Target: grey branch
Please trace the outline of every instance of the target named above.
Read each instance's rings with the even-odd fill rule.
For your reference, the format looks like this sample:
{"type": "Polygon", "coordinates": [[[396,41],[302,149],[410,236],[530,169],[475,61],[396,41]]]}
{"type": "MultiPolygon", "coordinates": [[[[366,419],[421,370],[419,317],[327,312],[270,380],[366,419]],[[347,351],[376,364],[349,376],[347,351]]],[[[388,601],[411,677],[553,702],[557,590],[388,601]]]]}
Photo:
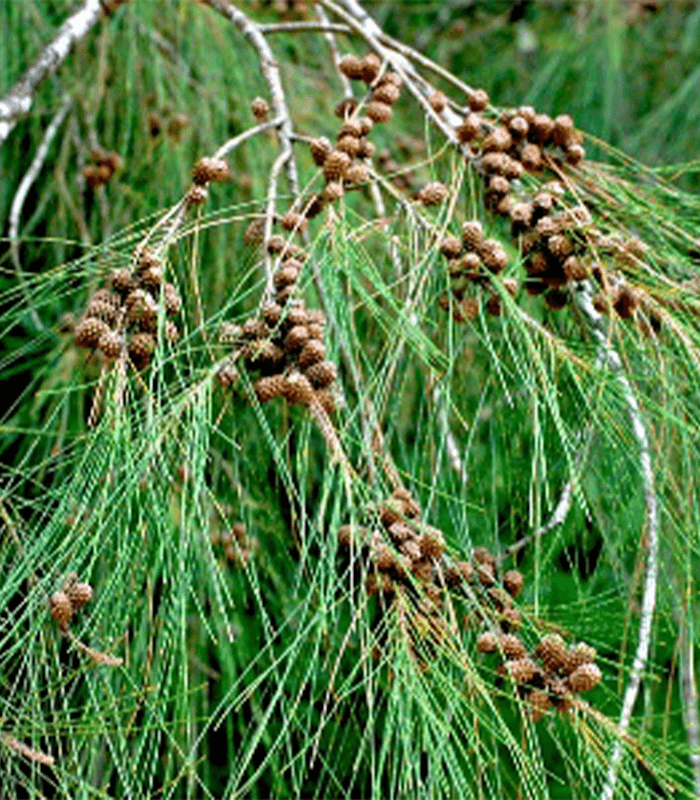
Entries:
{"type": "Polygon", "coordinates": [[[56,36],[44,49],[39,56],[20,79],[0,101],[0,146],[2,145],[20,118],[28,114],[33,100],[34,93],[39,85],[50,73],[54,72],[67,56],[74,43],[85,36],[98,20],[102,12],[101,0],[86,0],[81,8],[65,21],[56,36]]]}
{"type": "Polygon", "coordinates": [[[625,691],[618,727],[620,737],[616,743],[611,756],[605,784],[601,796],[602,800],[613,800],[623,746],[623,740],[629,729],[633,708],[639,692],[643,672],[648,661],[658,579],[658,512],[649,442],[641,411],[631,385],[625,375],[620,357],[611,344],[604,319],[592,305],[593,288],[589,280],[583,280],[576,285],[574,297],[577,306],[588,322],[593,335],[598,344],[599,359],[615,377],[622,391],[638,449],[645,499],[647,528],[645,539],[647,555],[640,618],[639,639],[627,687],[625,691]]]}
{"type": "Polygon", "coordinates": [[[34,323],[39,330],[43,327],[38,314],[31,304],[29,294],[24,279],[19,254],[19,234],[20,218],[24,203],[31,187],[44,164],[50,145],[72,105],[72,98],[65,96],[61,106],[49,125],[32,161],[17,190],[11,206],[9,217],[9,236],[12,259],[18,281],[23,291],[34,323]]]}

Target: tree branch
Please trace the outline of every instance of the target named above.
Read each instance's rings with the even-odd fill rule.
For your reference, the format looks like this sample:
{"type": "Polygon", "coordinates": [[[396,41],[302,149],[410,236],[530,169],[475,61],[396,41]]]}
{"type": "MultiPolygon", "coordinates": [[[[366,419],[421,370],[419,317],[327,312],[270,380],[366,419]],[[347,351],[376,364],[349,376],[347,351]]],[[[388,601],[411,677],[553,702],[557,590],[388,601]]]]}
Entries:
{"type": "Polygon", "coordinates": [[[604,318],[592,305],[593,288],[589,280],[577,282],[574,293],[575,303],[588,322],[591,331],[598,344],[599,359],[615,377],[622,391],[639,451],[639,459],[644,489],[647,530],[644,539],[647,555],[640,619],[639,639],[627,687],[625,691],[618,727],[620,738],[616,743],[611,756],[605,784],[601,796],[602,800],[612,800],[617,780],[619,763],[622,756],[623,740],[629,729],[633,708],[639,692],[643,672],[647,664],[651,642],[651,631],[655,607],[658,576],[658,512],[649,442],[641,411],[631,385],[624,373],[621,358],[610,343],[604,318]]]}
{"type": "Polygon", "coordinates": [[[64,22],[56,36],[44,49],[32,65],[20,79],[0,101],[0,147],[2,145],[20,118],[27,115],[31,107],[34,93],[39,85],[48,75],[56,70],[66,57],[74,43],[85,36],[99,19],[102,13],[102,5],[100,0],[85,0],[83,6],[64,22]]]}

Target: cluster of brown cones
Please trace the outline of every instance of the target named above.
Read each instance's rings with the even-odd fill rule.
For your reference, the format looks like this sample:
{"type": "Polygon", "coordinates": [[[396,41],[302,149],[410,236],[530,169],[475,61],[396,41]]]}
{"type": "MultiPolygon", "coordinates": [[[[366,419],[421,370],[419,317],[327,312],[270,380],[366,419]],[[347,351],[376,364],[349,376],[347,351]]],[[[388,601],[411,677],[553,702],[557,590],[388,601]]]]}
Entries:
{"type": "Polygon", "coordinates": [[[95,148],[91,154],[91,158],[94,163],[86,164],[82,169],[82,173],[87,183],[93,190],[108,182],[116,171],[122,168],[123,164],[123,159],[119,154],[113,151],[107,151],[101,148],[95,148]]]}
{"type": "MultiPolygon", "coordinates": [[[[156,338],[158,334],[158,315],[162,296],[166,318],[178,315],[182,305],[180,296],[174,285],[163,280],[163,264],[149,249],[143,249],[134,272],[128,269],[118,269],[111,275],[112,290],[99,289],[89,300],[84,314],[75,327],[74,333],[76,346],[97,349],[108,359],[115,360],[128,355],[135,367],[140,370],[148,366],[156,347],[156,338]]],[[[163,329],[166,341],[175,342],[179,335],[177,327],[171,319],[165,319],[163,329]]]]}
{"type": "Polygon", "coordinates": [[[77,573],[71,573],[67,577],[62,589],[54,593],[49,599],[50,612],[53,619],[59,626],[62,631],[66,631],[75,612],[88,603],[93,595],[92,586],[88,583],[78,581],[77,573]]]}
{"type": "MultiPolygon", "coordinates": [[[[452,312],[456,321],[465,321],[473,319],[479,314],[480,298],[479,288],[491,289],[486,306],[491,315],[498,316],[501,312],[501,297],[491,286],[491,277],[504,271],[508,262],[506,251],[498,241],[486,238],[481,223],[477,220],[470,220],[463,224],[461,237],[450,235],[444,238],[440,245],[440,251],[447,259],[450,278],[450,289],[452,296],[452,312]]],[[[511,278],[504,278],[503,287],[513,296],[517,290],[517,282],[511,278]]],[[[447,310],[451,303],[446,294],[440,298],[440,305],[447,310]]]]}
{"type": "Polygon", "coordinates": [[[248,535],[244,525],[240,523],[237,523],[232,526],[231,530],[224,533],[217,532],[212,534],[211,541],[213,547],[222,548],[225,556],[228,562],[239,567],[245,566],[249,561],[252,554],[257,550],[258,544],[257,539],[248,535]]]}
{"type": "Polygon", "coordinates": [[[220,342],[234,346],[234,352],[219,369],[218,380],[224,387],[237,382],[236,359],[241,356],[249,372],[259,374],[252,386],[261,404],[281,395],[291,403],[305,406],[319,405],[328,413],[335,411],[335,403],[331,389],[337,377],[336,365],[327,359],[324,339],[325,315],[319,309],[307,309],[302,299],[292,299],[307,256],[306,251],[276,234],[265,243],[268,252],[279,257],[273,280],[275,291],[274,297],[263,303],[260,315],[253,315],[241,326],[226,324],[220,330],[220,342]]]}

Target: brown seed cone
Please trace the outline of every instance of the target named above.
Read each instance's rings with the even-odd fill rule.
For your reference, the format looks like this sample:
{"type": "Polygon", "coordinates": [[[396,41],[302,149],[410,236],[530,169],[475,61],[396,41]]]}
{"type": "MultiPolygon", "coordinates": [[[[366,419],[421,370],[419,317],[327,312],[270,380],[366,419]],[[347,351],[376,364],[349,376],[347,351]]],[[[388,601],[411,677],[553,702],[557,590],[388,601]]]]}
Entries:
{"type": "Polygon", "coordinates": [[[313,398],[313,389],[311,384],[307,377],[298,372],[293,372],[286,377],[284,389],[284,395],[290,404],[295,404],[307,406],[310,404],[313,398]]]}
{"type": "Polygon", "coordinates": [[[330,391],[326,389],[319,389],[314,391],[313,400],[312,402],[318,403],[328,415],[334,414],[337,409],[335,399],[330,391]]]}
{"type": "Polygon", "coordinates": [[[393,498],[390,498],[387,502],[382,504],[378,509],[381,522],[387,530],[393,525],[398,522],[401,522],[402,516],[402,508],[400,502],[393,498]]]}
{"type": "Polygon", "coordinates": [[[492,586],[495,582],[494,568],[489,564],[482,563],[477,565],[476,569],[478,578],[481,584],[487,587],[492,586]]]}
{"type": "Polygon", "coordinates": [[[480,114],[470,113],[464,117],[461,124],[455,130],[458,140],[462,144],[467,144],[481,135],[482,121],[480,114]]]}
{"type": "Polygon", "coordinates": [[[489,314],[492,316],[500,316],[502,312],[502,303],[500,295],[494,293],[490,295],[486,306],[489,314]]]}
{"type": "Polygon", "coordinates": [[[544,637],[538,644],[535,650],[535,655],[539,657],[547,670],[553,672],[563,667],[566,662],[567,656],[567,650],[566,645],[562,637],[557,634],[551,634],[544,637]]]}
{"type": "Polygon", "coordinates": [[[350,548],[351,546],[358,547],[366,537],[366,531],[364,528],[354,525],[347,524],[342,526],[338,529],[337,536],[338,543],[341,548],[350,548]]]}
{"type": "Polygon", "coordinates": [[[462,576],[463,580],[468,582],[472,581],[475,575],[475,571],[474,568],[470,562],[462,560],[462,561],[457,562],[456,566],[459,570],[462,576]]]}
{"type": "Polygon", "coordinates": [[[418,541],[421,553],[424,558],[440,559],[445,549],[445,542],[444,537],[441,531],[433,528],[421,535],[418,541]]]}
{"type": "Polygon", "coordinates": [[[369,140],[363,137],[359,140],[358,145],[357,157],[361,159],[366,159],[371,158],[375,154],[376,148],[374,144],[369,140]]]}
{"type": "Polygon", "coordinates": [[[512,138],[507,128],[501,126],[497,126],[486,136],[483,142],[482,149],[484,153],[493,152],[500,152],[508,150],[512,144],[512,138]]]}
{"type": "Polygon", "coordinates": [[[207,189],[203,185],[197,184],[193,184],[188,191],[186,197],[186,201],[188,205],[200,205],[205,203],[208,197],[207,189]]]}
{"type": "Polygon", "coordinates": [[[329,182],[339,181],[344,177],[351,162],[350,156],[346,153],[337,149],[333,149],[328,154],[323,164],[323,172],[325,179],[329,182]]]}
{"type": "Polygon", "coordinates": [[[178,292],[174,285],[170,283],[165,283],[163,287],[163,295],[165,304],[166,314],[169,316],[175,316],[180,312],[182,305],[182,301],[178,292]]]}
{"type": "Polygon", "coordinates": [[[364,137],[369,135],[373,129],[374,125],[373,121],[367,116],[356,118],[356,122],[359,123],[360,129],[360,135],[364,137]]]}
{"type": "Polygon", "coordinates": [[[328,202],[332,203],[341,199],[344,194],[344,188],[342,182],[338,181],[332,181],[327,184],[324,191],[324,199],[328,202]]]}
{"type": "Polygon", "coordinates": [[[567,163],[573,166],[579,165],[585,158],[585,150],[580,144],[573,144],[566,148],[565,156],[567,163]]]}
{"type": "Polygon", "coordinates": [[[487,564],[495,569],[497,560],[484,546],[479,546],[473,549],[473,561],[477,564],[487,564]]]}
{"type": "Polygon", "coordinates": [[[428,102],[432,109],[437,113],[442,113],[447,106],[447,96],[441,91],[434,91],[428,98],[428,102]]]}
{"type": "Polygon", "coordinates": [[[360,184],[369,182],[371,176],[367,167],[363,164],[359,163],[355,163],[349,167],[345,175],[345,180],[351,184],[360,184]]]}
{"type": "Polygon", "coordinates": [[[547,145],[551,139],[554,129],[554,123],[550,117],[546,114],[536,114],[530,128],[530,138],[541,145],[547,145]]]}
{"type": "Polygon", "coordinates": [[[397,72],[389,70],[385,73],[380,82],[380,84],[390,83],[400,89],[403,85],[403,80],[397,72]]]}
{"type": "Polygon", "coordinates": [[[522,573],[516,570],[508,570],[503,576],[503,585],[505,589],[512,598],[517,598],[524,586],[524,579],[522,573]]]}
{"type": "Polygon", "coordinates": [[[267,252],[271,254],[276,254],[280,253],[284,250],[287,243],[284,237],[280,235],[274,235],[269,238],[265,244],[267,252]]]}
{"type": "Polygon", "coordinates": [[[262,314],[265,322],[270,329],[275,327],[282,317],[283,309],[279,304],[272,300],[267,300],[262,306],[262,314]]]}
{"type": "Polygon", "coordinates": [[[96,291],[89,300],[93,301],[102,302],[112,305],[115,309],[119,307],[121,303],[120,296],[104,288],[96,291]]]}
{"type": "Polygon", "coordinates": [[[515,682],[522,684],[530,683],[535,677],[539,671],[535,663],[530,658],[525,657],[506,661],[505,665],[506,671],[515,682]]]}
{"type": "Polygon", "coordinates": [[[421,557],[420,548],[415,538],[411,538],[403,542],[398,546],[402,554],[412,561],[420,561],[421,557]]]}
{"type": "Polygon", "coordinates": [[[412,519],[420,517],[420,506],[413,498],[410,492],[402,486],[397,486],[394,490],[392,494],[395,499],[398,500],[404,514],[406,516],[412,519]]]}
{"type": "Polygon", "coordinates": [[[334,115],[342,120],[346,120],[354,114],[357,108],[357,101],[351,97],[347,97],[340,101],[334,108],[334,115]]]}
{"type": "Polygon", "coordinates": [[[309,334],[306,325],[296,325],[290,328],[284,340],[284,346],[285,352],[290,353],[301,349],[309,341],[309,334]]]}
{"type": "Polygon", "coordinates": [[[488,188],[490,192],[498,196],[506,195],[510,192],[511,186],[510,181],[505,177],[498,175],[493,175],[488,182],[488,188]]]}
{"type": "Polygon", "coordinates": [[[537,221],[536,228],[537,234],[541,237],[548,238],[561,232],[561,226],[559,220],[550,216],[544,216],[537,221]]]}
{"type": "Polygon", "coordinates": [[[361,60],[355,54],[346,54],[339,60],[338,65],[339,70],[350,80],[358,80],[363,78],[363,68],[361,60]]]}
{"type": "Polygon", "coordinates": [[[327,361],[322,361],[312,365],[306,369],[306,376],[313,386],[320,389],[328,388],[337,378],[337,367],[333,362],[327,361]]]}
{"type": "Polygon", "coordinates": [[[250,108],[255,118],[259,123],[263,123],[267,121],[269,110],[269,106],[266,100],[261,97],[255,97],[250,104],[250,108]]]}
{"type": "Polygon", "coordinates": [[[440,244],[440,251],[442,255],[449,259],[456,258],[460,255],[462,248],[462,242],[456,237],[451,235],[444,238],[440,244]]]}
{"type": "Polygon", "coordinates": [[[370,53],[361,58],[361,77],[364,82],[369,85],[375,80],[381,67],[381,59],[376,53],[370,53]]]}
{"type": "Polygon", "coordinates": [[[480,89],[474,91],[469,97],[469,106],[472,111],[480,111],[486,108],[490,104],[489,96],[486,91],[480,89]]]}
{"type": "MultiPolygon", "coordinates": [[[[524,168],[520,161],[513,158],[506,154],[500,154],[502,158],[502,174],[510,180],[520,179],[524,173],[524,168]]],[[[488,157],[500,155],[498,154],[488,154],[484,156],[484,160],[488,157]]]]}
{"type": "Polygon", "coordinates": [[[264,403],[276,397],[284,395],[286,390],[286,378],[282,375],[275,375],[258,378],[253,384],[253,389],[259,402],[264,403]]]}
{"type": "Polygon", "coordinates": [[[588,269],[577,257],[572,255],[565,260],[562,267],[565,277],[569,280],[577,281],[586,279],[588,276],[588,269]]]}
{"type": "Polygon", "coordinates": [[[388,123],[392,116],[392,110],[391,105],[378,101],[374,100],[366,106],[366,113],[367,117],[377,124],[388,123]]]}
{"type": "Polygon", "coordinates": [[[228,165],[225,160],[219,158],[207,157],[202,157],[195,165],[193,172],[193,182],[198,185],[204,185],[210,182],[219,182],[231,179],[232,175],[228,165]]]}
{"type": "Polygon", "coordinates": [[[272,367],[279,366],[284,359],[284,354],[280,347],[268,340],[254,340],[245,344],[242,350],[242,355],[248,367],[259,367],[265,365],[272,367]]]}
{"type": "Polygon", "coordinates": [[[340,137],[339,137],[334,148],[347,154],[351,158],[357,155],[360,149],[360,142],[358,137],[351,135],[345,135],[340,137]]]}
{"type": "Polygon", "coordinates": [[[639,304],[639,298],[636,292],[630,286],[624,286],[618,291],[613,304],[615,310],[621,318],[626,319],[631,317],[639,304]]]}
{"type": "Polygon", "coordinates": [[[524,230],[530,227],[532,223],[533,211],[533,207],[531,203],[516,203],[511,209],[510,215],[514,228],[520,231],[524,230]]]}
{"type": "Polygon", "coordinates": [[[567,677],[566,684],[571,691],[577,693],[590,691],[598,685],[603,677],[601,671],[594,663],[587,663],[581,665],[567,677]]]}
{"type": "Polygon", "coordinates": [[[392,571],[394,564],[394,558],[391,550],[386,543],[381,542],[372,555],[372,559],[375,565],[380,572],[387,572],[392,571]]]}
{"type": "Polygon", "coordinates": [[[71,604],[74,610],[77,610],[87,604],[93,598],[93,588],[89,583],[76,581],[70,584],[66,589],[66,593],[71,604]]]}
{"type": "Polygon", "coordinates": [[[562,668],[565,674],[569,675],[582,665],[587,664],[591,664],[595,661],[597,654],[595,649],[582,641],[566,653],[565,661],[562,668]]]}
{"type": "Polygon", "coordinates": [[[516,163],[505,154],[501,152],[491,152],[483,155],[481,163],[483,171],[487,174],[497,174],[505,176],[509,171],[511,163],[516,163]]]}
{"type": "Polygon", "coordinates": [[[518,659],[524,659],[527,655],[527,651],[524,645],[518,637],[512,634],[502,634],[498,639],[500,647],[507,659],[513,660],[518,659]]]}
{"type": "Polygon", "coordinates": [[[533,122],[536,114],[535,109],[531,106],[520,106],[517,110],[517,115],[524,118],[530,125],[533,122]]]}
{"type": "Polygon", "coordinates": [[[78,347],[93,348],[97,347],[100,339],[102,335],[110,330],[106,322],[92,317],[84,317],[77,324],[74,331],[75,342],[78,347]]]}
{"type": "Polygon", "coordinates": [[[545,294],[545,301],[548,307],[553,310],[560,310],[564,308],[569,300],[568,295],[566,292],[559,289],[553,289],[545,294]]]}
{"type": "Polygon", "coordinates": [[[251,341],[265,339],[270,335],[270,331],[266,324],[262,320],[252,317],[246,320],[241,329],[241,335],[243,338],[251,341]]]}
{"type": "Polygon", "coordinates": [[[529,129],[529,123],[523,116],[517,115],[512,118],[508,124],[509,130],[513,138],[519,140],[526,137],[529,129]]]}
{"type": "Polygon", "coordinates": [[[282,216],[279,220],[280,226],[285,230],[290,231],[294,231],[301,234],[307,230],[308,224],[306,217],[301,214],[295,212],[289,211],[282,216]]]}
{"type": "Polygon", "coordinates": [[[534,689],[525,697],[530,706],[530,712],[533,722],[539,721],[546,713],[550,707],[550,699],[547,692],[539,689],[534,689]]]}
{"type": "Polygon", "coordinates": [[[111,330],[107,330],[101,335],[98,342],[98,346],[106,358],[113,359],[120,357],[124,349],[125,343],[125,339],[116,332],[111,330]]]}
{"type": "Polygon", "coordinates": [[[100,319],[112,325],[116,320],[117,314],[117,309],[111,303],[96,299],[92,299],[88,304],[85,314],[85,316],[91,318],[100,319]]]}
{"type": "Polygon", "coordinates": [[[552,133],[552,140],[554,144],[561,147],[565,147],[573,143],[574,133],[574,121],[570,115],[564,114],[554,118],[554,125],[552,133]]]}
{"type": "Polygon", "coordinates": [[[515,297],[517,293],[518,289],[518,283],[516,279],[512,278],[503,278],[502,283],[504,288],[511,297],[515,297]]]}
{"type": "Polygon", "coordinates": [[[309,318],[309,313],[302,303],[296,303],[288,309],[283,322],[286,328],[290,328],[299,325],[307,325],[309,318]]]}
{"type": "MultiPolygon", "coordinates": [[[[299,366],[303,371],[312,365],[324,360],[326,352],[326,348],[322,341],[308,338],[308,326],[303,326],[307,333],[307,340],[303,346],[297,360],[299,366]]],[[[294,328],[289,331],[291,332],[294,328]]]]}
{"type": "MultiPolygon", "coordinates": [[[[400,89],[394,84],[390,82],[382,82],[379,86],[374,89],[371,96],[372,101],[386,104],[390,106],[394,105],[398,100],[400,96],[400,89]]],[[[372,117],[369,113],[370,120],[372,117]]]]}
{"type": "Polygon", "coordinates": [[[477,639],[477,650],[481,653],[489,654],[497,652],[498,648],[498,638],[494,633],[488,632],[483,632],[477,639]]]}
{"type": "Polygon", "coordinates": [[[49,600],[51,617],[58,623],[61,630],[65,631],[67,628],[74,611],[73,606],[66,592],[59,591],[52,594],[49,600]]]}
{"type": "Polygon", "coordinates": [[[82,169],[82,173],[88,185],[91,189],[95,189],[104,184],[109,178],[111,174],[108,169],[98,166],[87,164],[82,169]]]}
{"type": "Polygon", "coordinates": [[[427,206],[439,205],[445,200],[448,194],[448,188],[442,183],[437,181],[426,184],[417,195],[417,199],[424,205],[427,206]]]}
{"type": "Polygon", "coordinates": [[[309,323],[307,326],[309,333],[310,339],[323,341],[324,333],[324,327],[317,323],[309,323]]]}
{"type": "Polygon", "coordinates": [[[549,237],[547,241],[547,248],[555,257],[562,261],[570,255],[573,250],[573,244],[566,235],[560,233],[549,237]]]}
{"type": "Polygon", "coordinates": [[[465,297],[456,304],[453,309],[453,318],[458,322],[469,322],[478,317],[480,308],[479,299],[472,297],[465,297]]]}
{"type": "Polygon", "coordinates": [[[276,272],[273,277],[273,282],[276,290],[280,290],[288,286],[291,286],[295,284],[299,275],[299,271],[293,266],[284,266],[276,272]]]}
{"type": "Polygon", "coordinates": [[[485,241],[484,232],[481,223],[477,220],[470,220],[463,223],[462,228],[462,242],[465,249],[479,251],[485,241]]]}
{"type": "Polygon", "coordinates": [[[502,611],[506,608],[511,606],[511,598],[504,588],[494,586],[494,587],[489,588],[487,593],[490,600],[498,611],[502,611]]]}
{"type": "Polygon", "coordinates": [[[400,545],[407,541],[415,538],[415,533],[412,528],[399,518],[388,526],[388,532],[393,541],[396,545],[400,545]]]}
{"type": "Polygon", "coordinates": [[[116,292],[123,296],[129,293],[132,289],[134,285],[130,270],[126,269],[118,269],[113,272],[111,278],[112,286],[116,292]]]}
{"type": "Polygon", "coordinates": [[[543,157],[541,148],[536,144],[531,143],[524,145],[520,154],[520,160],[524,168],[530,172],[537,172],[542,169],[543,163],[543,157]]]}
{"type": "Polygon", "coordinates": [[[156,344],[154,337],[151,334],[143,332],[138,332],[133,335],[128,345],[128,352],[136,367],[140,369],[145,367],[149,362],[152,355],[155,350],[156,344]]]}
{"type": "Polygon", "coordinates": [[[505,608],[501,613],[499,622],[501,627],[504,632],[511,632],[519,630],[522,626],[522,619],[520,613],[515,608],[505,608]]]}
{"type": "Polygon", "coordinates": [[[164,328],[164,332],[166,340],[171,344],[175,342],[179,339],[179,331],[175,323],[171,320],[166,320],[164,328]]]}
{"type": "Polygon", "coordinates": [[[506,252],[500,243],[494,240],[485,240],[480,249],[480,254],[486,268],[494,274],[498,274],[506,268],[508,259],[506,252]]]}
{"type": "Polygon", "coordinates": [[[157,291],[163,279],[163,269],[161,265],[152,265],[141,271],[140,276],[140,285],[157,295],[157,291]]]}
{"type": "Polygon", "coordinates": [[[221,366],[217,372],[216,377],[217,382],[224,388],[236,385],[239,378],[239,374],[233,362],[226,361],[221,366]]]}
{"type": "Polygon", "coordinates": [[[330,141],[325,137],[314,139],[310,143],[310,148],[313,159],[317,166],[323,166],[326,159],[332,148],[330,141]]]}

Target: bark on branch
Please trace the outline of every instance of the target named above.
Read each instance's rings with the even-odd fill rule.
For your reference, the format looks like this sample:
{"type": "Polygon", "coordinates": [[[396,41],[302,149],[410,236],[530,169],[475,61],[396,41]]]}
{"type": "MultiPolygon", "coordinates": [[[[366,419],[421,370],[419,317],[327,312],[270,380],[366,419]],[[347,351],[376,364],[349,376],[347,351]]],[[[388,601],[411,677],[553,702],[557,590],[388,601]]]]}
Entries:
{"type": "Polygon", "coordinates": [[[0,101],[0,147],[2,145],[20,118],[27,115],[30,109],[36,89],[47,76],[56,70],[66,57],[74,43],[85,36],[99,19],[102,13],[102,5],[100,0],[85,0],[81,8],[66,20],[55,37],[44,49],[28,70],[0,101]]]}

